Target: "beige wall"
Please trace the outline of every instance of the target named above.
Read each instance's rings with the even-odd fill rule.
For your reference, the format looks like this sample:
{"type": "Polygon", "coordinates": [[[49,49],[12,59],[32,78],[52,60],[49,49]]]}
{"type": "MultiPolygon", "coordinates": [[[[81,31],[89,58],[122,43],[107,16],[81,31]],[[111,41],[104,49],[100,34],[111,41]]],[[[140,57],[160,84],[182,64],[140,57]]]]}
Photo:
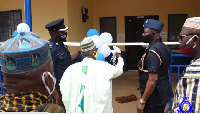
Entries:
{"type": "MultiPolygon", "coordinates": [[[[68,16],[67,4],[67,0],[32,0],[32,31],[39,35],[41,37],[47,40],[50,38],[50,37],[47,30],[45,29],[45,25],[50,22],[56,19],[63,18],[65,19],[65,24],[68,25],[68,21],[67,14],[68,16]]],[[[25,22],[24,9],[24,0],[0,0],[0,11],[6,11],[20,9],[22,10],[22,22],[25,22]]]]}
{"type": "Polygon", "coordinates": [[[26,21],[24,19],[24,13],[23,15],[24,9],[24,0],[0,0],[0,11],[4,11],[15,10],[21,9],[22,11],[22,22],[26,21]]]}
{"type": "MultiPolygon", "coordinates": [[[[67,0],[68,2],[68,18],[69,32],[68,32],[69,34],[68,41],[73,42],[80,42],[85,36],[86,38],[86,34],[88,30],[92,27],[92,12],[91,7],[92,9],[92,2],[91,4],[90,0],[84,0],[84,7],[87,8],[88,8],[88,12],[89,18],[87,21],[88,22],[82,22],[81,8],[82,6],[82,0],[67,0]]],[[[78,50],[79,48],[80,50],[80,47],[68,46],[70,50],[72,53],[78,50]]]]}
{"type": "MultiPolygon", "coordinates": [[[[94,4],[93,5],[93,27],[99,30],[99,18],[102,17],[109,17],[116,16],[117,22],[117,33],[125,33],[125,21],[124,16],[134,16],[153,15],[159,15],[159,20],[163,22],[165,26],[164,27],[163,32],[167,32],[168,14],[189,14],[189,17],[196,16],[200,16],[197,12],[200,9],[196,7],[200,5],[196,3],[199,0],[153,0],[149,1],[145,0],[93,0],[94,4]]],[[[118,42],[124,42],[124,40],[118,40],[118,42]]],[[[121,49],[125,50],[124,45],[121,49]]],[[[162,40],[167,42],[167,39],[162,40]]]]}
{"type": "MultiPolygon", "coordinates": [[[[32,0],[32,17],[33,31],[41,37],[47,40],[50,38],[48,31],[43,27],[48,23],[56,19],[63,18],[65,19],[65,25],[69,27],[68,36],[67,40],[71,42],[79,42],[86,36],[86,32],[91,28],[96,28],[99,32],[99,17],[109,17],[116,16],[117,20],[117,33],[125,33],[125,27],[124,16],[130,16],[153,15],[159,15],[160,21],[162,21],[165,25],[163,32],[167,32],[168,14],[187,14],[191,17],[196,16],[200,16],[200,10],[199,8],[200,0],[154,0],[150,1],[144,0],[84,0],[84,7],[88,8],[89,12],[89,20],[85,23],[81,21],[81,14],[82,0],[32,0]]],[[[9,10],[22,9],[22,20],[24,23],[24,0],[0,0],[0,11],[5,11],[9,10]]],[[[69,48],[72,53],[76,51],[80,47],[75,47],[69,46],[69,48]]],[[[124,46],[121,46],[122,50],[125,50],[124,46]]],[[[124,42],[124,40],[120,40],[117,42],[124,42]]],[[[166,41],[167,39],[162,40],[166,41]]]]}
{"type": "MultiPolygon", "coordinates": [[[[57,19],[64,18],[65,20],[65,25],[69,27],[67,41],[74,42],[80,42],[86,35],[87,31],[91,28],[92,28],[92,2],[88,0],[84,0],[84,7],[88,8],[89,12],[89,16],[90,16],[87,22],[82,22],[81,11],[82,4],[82,0],[32,0],[32,31],[39,35],[40,37],[45,39],[48,40],[50,39],[50,36],[48,32],[45,28],[45,25],[50,22],[57,19]]],[[[0,0],[0,11],[4,11],[20,9],[22,10],[22,22],[25,22],[24,11],[24,0],[0,0]]],[[[78,50],[81,47],[75,47],[69,46],[69,49],[72,53],[78,50]]]]}
{"type": "Polygon", "coordinates": [[[57,19],[63,18],[65,19],[64,22],[67,27],[68,25],[68,15],[67,0],[32,0],[32,30],[41,37],[47,40],[51,39],[50,38],[50,36],[47,30],[46,28],[45,30],[45,25],[52,21],[56,20],[57,19]]]}

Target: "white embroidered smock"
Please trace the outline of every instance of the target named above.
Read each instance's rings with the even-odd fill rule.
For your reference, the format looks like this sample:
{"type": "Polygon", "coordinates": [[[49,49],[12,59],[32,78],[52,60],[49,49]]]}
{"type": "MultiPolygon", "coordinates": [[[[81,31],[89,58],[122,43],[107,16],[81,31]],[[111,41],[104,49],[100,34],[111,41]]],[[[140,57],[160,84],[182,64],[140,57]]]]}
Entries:
{"type": "Polygon", "coordinates": [[[119,57],[118,60],[118,64],[115,66],[109,64],[109,63],[91,59],[93,58],[84,58],[82,62],[76,63],[70,66],[64,73],[62,78],[60,82],[60,88],[62,95],[62,99],[67,113],[111,113],[113,112],[112,101],[112,79],[117,77],[121,75],[123,72],[123,67],[124,63],[123,58],[119,57]]]}

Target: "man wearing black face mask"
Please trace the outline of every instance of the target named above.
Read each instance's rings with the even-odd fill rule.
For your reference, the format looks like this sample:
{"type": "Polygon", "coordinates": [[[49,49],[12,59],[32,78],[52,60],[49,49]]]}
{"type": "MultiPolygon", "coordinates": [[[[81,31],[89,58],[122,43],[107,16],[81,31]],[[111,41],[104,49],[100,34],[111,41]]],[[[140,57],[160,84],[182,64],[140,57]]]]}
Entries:
{"type": "Polygon", "coordinates": [[[64,20],[63,18],[51,22],[46,25],[45,28],[48,29],[49,33],[51,37],[51,40],[50,38],[49,43],[51,54],[53,61],[53,68],[56,79],[56,88],[61,96],[62,96],[60,90],[60,85],[59,87],[60,80],[63,75],[64,72],[78,56],[81,54],[79,50],[73,54],[71,56],[67,47],[64,46],[63,42],[66,41],[68,27],[67,28],[64,24],[64,20]]]}
{"type": "Polygon", "coordinates": [[[163,113],[165,108],[165,106],[173,96],[173,94],[171,86],[169,80],[169,73],[168,73],[171,55],[171,51],[161,40],[160,33],[162,30],[163,26],[164,26],[162,22],[155,20],[151,19],[147,19],[144,23],[144,32],[141,37],[142,41],[146,43],[149,43],[149,46],[147,47],[145,52],[141,59],[138,63],[139,67],[138,74],[139,72],[139,80],[140,84],[141,98],[137,104],[137,112],[152,113],[163,113]]]}

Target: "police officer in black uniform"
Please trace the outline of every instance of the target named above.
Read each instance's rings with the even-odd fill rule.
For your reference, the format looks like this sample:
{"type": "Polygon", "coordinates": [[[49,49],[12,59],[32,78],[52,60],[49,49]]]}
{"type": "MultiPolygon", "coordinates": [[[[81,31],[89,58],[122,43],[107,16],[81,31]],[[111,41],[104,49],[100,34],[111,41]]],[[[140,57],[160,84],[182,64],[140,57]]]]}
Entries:
{"type": "Polygon", "coordinates": [[[71,65],[72,61],[73,61],[82,53],[79,50],[76,52],[71,56],[69,51],[67,47],[65,46],[63,42],[66,42],[67,33],[68,27],[67,28],[64,24],[64,19],[62,18],[49,23],[45,26],[46,30],[47,28],[51,37],[51,40],[50,38],[49,43],[51,54],[53,61],[53,66],[54,72],[56,79],[56,88],[60,95],[62,96],[60,91],[60,87],[59,85],[61,78],[62,77],[65,70],[71,65]]]}
{"type": "Polygon", "coordinates": [[[145,43],[149,43],[149,46],[147,47],[145,52],[141,59],[138,63],[139,67],[138,74],[139,72],[139,79],[141,95],[141,98],[137,104],[137,112],[152,113],[163,113],[166,105],[170,100],[173,96],[171,85],[169,81],[169,68],[171,56],[171,52],[170,48],[163,43],[160,36],[160,32],[162,31],[164,24],[161,22],[156,20],[150,19],[148,19],[144,21],[144,32],[141,37],[142,41],[145,43]]]}

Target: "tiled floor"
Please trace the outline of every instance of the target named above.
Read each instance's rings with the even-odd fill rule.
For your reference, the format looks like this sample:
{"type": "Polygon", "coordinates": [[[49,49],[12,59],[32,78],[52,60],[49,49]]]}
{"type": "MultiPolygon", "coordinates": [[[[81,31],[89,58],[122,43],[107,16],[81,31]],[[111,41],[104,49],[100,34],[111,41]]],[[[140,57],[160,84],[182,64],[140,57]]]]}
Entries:
{"type": "MultiPolygon", "coordinates": [[[[137,72],[127,72],[123,73],[123,75],[117,78],[113,79],[112,84],[113,82],[113,105],[114,113],[137,113],[136,106],[136,102],[137,104],[138,100],[136,101],[133,101],[128,103],[124,103],[122,104],[115,101],[115,98],[118,97],[123,96],[127,96],[131,94],[137,95],[136,96],[139,100],[140,98],[140,91],[138,90],[139,84],[138,76],[137,72]]],[[[174,82],[172,85],[173,86],[173,90],[175,90],[175,86],[176,86],[174,82]]],[[[169,106],[166,106],[166,110],[168,107],[169,106]]]]}

